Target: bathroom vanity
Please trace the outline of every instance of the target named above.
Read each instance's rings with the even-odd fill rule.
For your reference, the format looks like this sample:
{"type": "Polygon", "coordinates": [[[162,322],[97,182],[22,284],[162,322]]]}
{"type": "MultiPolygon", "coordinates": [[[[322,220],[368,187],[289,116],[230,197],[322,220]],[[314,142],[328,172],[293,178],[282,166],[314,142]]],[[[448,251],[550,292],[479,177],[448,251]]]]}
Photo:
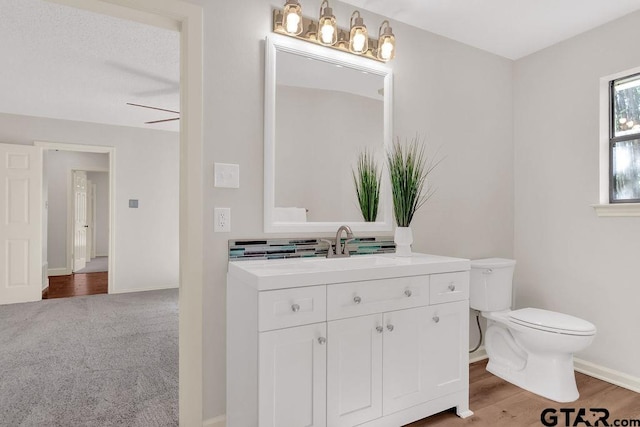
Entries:
{"type": "Polygon", "coordinates": [[[309,258],[257,261],[237,261],[229,263],[227,283],[227,427],[234,427],[375,427],[397,427],[453,407],[462,418],[472,414],[468,407],[468,373],[469,261],[464,259],[415,254],[411,258],[391,255],[365,255],[339,259],[309,258]]]}

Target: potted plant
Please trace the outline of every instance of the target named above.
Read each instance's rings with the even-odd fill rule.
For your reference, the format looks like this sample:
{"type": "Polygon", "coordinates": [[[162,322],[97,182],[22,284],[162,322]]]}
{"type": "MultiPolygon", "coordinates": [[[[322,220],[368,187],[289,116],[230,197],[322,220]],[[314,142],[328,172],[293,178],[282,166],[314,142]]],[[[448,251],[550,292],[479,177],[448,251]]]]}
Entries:
{"type": "Polygon", "coordinates": [[[380,195],[381,173],[372,155],[366,149],[360,153],[357,166],[357,173],[354,169],[352,172],[354,182],[359,205],[363,217],[366,222],[375,222],[377,217],[380,195]]]}
{"type": "Polygon", "coordinates": [[[394,240],[396,244],[396,254],[400,256],[410,256],[413,237],[410,225],[416,212],[433,194],[433,189],[428,187],[427,178],[430,172],[436,167],[439,162],[427,161],[424,143],[417,135],[403,144],[397,136],[387,154],[388,166],[390,177],[394,214],[397,226],[395,231],[394,240]]]}

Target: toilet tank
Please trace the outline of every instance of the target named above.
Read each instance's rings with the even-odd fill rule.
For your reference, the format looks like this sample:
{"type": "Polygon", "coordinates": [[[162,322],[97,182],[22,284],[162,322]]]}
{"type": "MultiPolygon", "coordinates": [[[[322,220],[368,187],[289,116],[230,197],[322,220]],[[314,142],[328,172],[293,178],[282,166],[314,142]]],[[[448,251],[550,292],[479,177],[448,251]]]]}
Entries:
{"type": "Polygon", "coordinates": [[[488,258],[486,259],[471,260],[470,283],[470,307],[480,311],[498,311],[510,309],[512,301],[512,281],[516,260],[497,258],[488,258]]]}

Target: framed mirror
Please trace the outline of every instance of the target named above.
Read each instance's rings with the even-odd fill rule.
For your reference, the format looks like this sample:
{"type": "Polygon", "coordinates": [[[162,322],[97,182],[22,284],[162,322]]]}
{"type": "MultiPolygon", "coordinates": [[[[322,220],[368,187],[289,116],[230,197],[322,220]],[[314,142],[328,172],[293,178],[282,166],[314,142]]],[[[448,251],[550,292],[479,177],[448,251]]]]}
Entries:
{"type": "Polygon", "coordinates": [[[392,71],[384,64],[321,46],[272,33],[266,40],[265,75],[264,172],[264,232],[335,232],[340,225],[347,224],[355,231],[391,231],[393,227],[391,202],[386,165],[386,152],[392,137],[392,71]],[[364,150],[373,155],[382,174],[382,182],[378,215],[375,222],[365,222],[360,211],[352,172],[357,171],[358,157],[364,150]]]}

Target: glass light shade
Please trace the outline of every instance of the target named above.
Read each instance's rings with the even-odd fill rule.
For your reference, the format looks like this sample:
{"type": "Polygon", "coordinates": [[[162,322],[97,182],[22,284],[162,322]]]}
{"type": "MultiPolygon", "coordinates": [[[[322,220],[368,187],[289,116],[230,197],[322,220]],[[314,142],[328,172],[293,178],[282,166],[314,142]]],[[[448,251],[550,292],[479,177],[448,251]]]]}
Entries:
{"type": "Polygon", "coordinates": [[[383,36],[379,39],[378,48],[378,52],[377,57],[384,61],[389,61],[395,57],[395,38],[392,36],[383,36]]]}
{"type": "Polygon", "coordinates": [[[284,11],[283,26],[286,32],[293,35],[299,35],[303,30],[302,9],[300,5],[297,0],[287,0],[287,3],[285,4],[284,11]]]}
{"type": "Polygon", "coordinates": [[[319,32],[320,36],[319,39],[322,44],[328,45],[332,45],[336,43],[338,34],[335,16],[328,17],[330,18],[323,17],[320,19],[319,26],[320,30],[319,32]]]}
{"type": "Polygon", "coordinates": [[[368,50],[368,33],[366,27],[363,22],[363,18],[361,18],[359,12],[355,11],[352,15],[351,20],[351,24],[349,44],[349,50],[354,53],[358,54],[362,54],[368,50]]]}
{"type": "Polygon", "coordinates": [[[388,21],[384,20],[379,29],[379,34],[377,54],[377,58],[383,61],[389,61],[395,57],[395,37],[392,32],[392,29],[389,25],[388,21]]]}

